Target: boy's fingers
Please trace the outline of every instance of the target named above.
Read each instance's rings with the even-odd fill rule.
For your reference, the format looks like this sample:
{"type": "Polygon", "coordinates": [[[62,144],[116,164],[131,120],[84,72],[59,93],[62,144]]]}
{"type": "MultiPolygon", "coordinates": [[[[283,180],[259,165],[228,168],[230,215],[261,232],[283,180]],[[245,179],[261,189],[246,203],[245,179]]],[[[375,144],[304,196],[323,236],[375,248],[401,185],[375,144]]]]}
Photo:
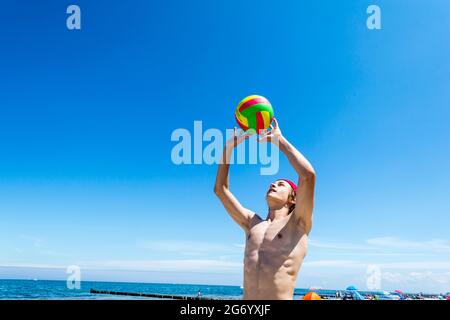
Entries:
{"type": "Polygon", "coordinates": [[[247,134],[250,136],[254,134],[255,132],[255,130],[250,128],[250,129],[247,130],[246,133],[247,134]]]}
{"type": "Polygon", "coordinates": [[[259,140],[260,141],[266,140],[269,137],[271,133],[266,131],[263,131],[259,136],[258,134],[259,140]]]}

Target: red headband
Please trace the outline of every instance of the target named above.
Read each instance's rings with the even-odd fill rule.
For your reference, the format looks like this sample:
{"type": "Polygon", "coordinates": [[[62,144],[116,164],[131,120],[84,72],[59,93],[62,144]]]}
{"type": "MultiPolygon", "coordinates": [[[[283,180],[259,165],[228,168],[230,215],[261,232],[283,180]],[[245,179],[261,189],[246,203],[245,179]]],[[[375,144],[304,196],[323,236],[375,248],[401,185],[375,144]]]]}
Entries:
{"type": "Polygon", "coordinates": [[[288,179],[279,179],[285,181],[292,187],[295,192],[297,188],[297,185],[295,183],[288,179]]]}

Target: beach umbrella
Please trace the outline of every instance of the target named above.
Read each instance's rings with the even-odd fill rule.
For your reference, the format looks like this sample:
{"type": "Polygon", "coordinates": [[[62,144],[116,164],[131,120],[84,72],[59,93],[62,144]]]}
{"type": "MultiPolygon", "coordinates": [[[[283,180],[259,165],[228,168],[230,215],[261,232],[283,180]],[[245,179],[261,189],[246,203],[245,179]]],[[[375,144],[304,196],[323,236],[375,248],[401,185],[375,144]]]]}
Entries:
{"type": "Polygon", "coordinates": [[[350,291],[351,290],[357,291],[358,290],[355,286],[351,285],[352,286],[349,286],[345,289],[348,290],[350,291]]]}
{"type": "Polygon", "coordinates": [[[354,300],[365,300],[365,299],[358,291],[354,290],[352,290],[352,295],[354,300]]]}
{"type": "Polygon", "coordinates": [[[395,290],[393,294],[393,295],[397,295],[402,299],[406,298],[405,297],[404,293],[400,290],[395,290]]]}
{"type": "Polygon", "coordinates": [[[301,299],[304,300],[321,300],[321,297],[317,294],[314,292],[309,292],[301,299]]]}
{"type": "Polygon", "coordinates": [[[446,296],[448,297],[445,299],[450,301],[450,296],[446,296]]]}
{"type": "Polygon", "coordinates": [[[395,293],[391,294],[391,293],[387,291],[383,291],[382,293],[382,297],[380,297],[384,300],[400,300],[402,297],[398,294],[395,293]]]}

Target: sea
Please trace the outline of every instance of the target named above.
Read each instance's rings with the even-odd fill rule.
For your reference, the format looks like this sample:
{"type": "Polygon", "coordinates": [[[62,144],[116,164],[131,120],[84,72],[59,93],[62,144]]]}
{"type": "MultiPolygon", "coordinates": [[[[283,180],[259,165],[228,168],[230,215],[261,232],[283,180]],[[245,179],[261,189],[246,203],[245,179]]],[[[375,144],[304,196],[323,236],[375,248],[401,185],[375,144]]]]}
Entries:
{"type": "MultiPolygon", "coordinates": [[[[50,280],[0,280],[0,300],[38,299],[51,300],[94,300],[117,299],[123,300],[128,299],[159,299],[153,298],[130,296],[102,294],[90,293],[90,290],[141,293],[189,296],[198,297],[199,290],[202,298],[221,299],[242,299],[242,288],[238,286],[206,285],[188,284],[139,283],[109,282],[81,281],[79,289],[70,289],[66,281],[50,280]]],[[[299,299],[309,291],[306,289],[295,289],[294,299],[299,299]]],[[[326,294],[335,294],[335,290],[326,290],[326,294]]]]}
{"type": "MultiPolygon", "coordinates": [[[[91,293],[91,289],[98,291],[108,291],[165,295],[172,295],[192,297],[198,297],[199,291],[202,298],[231,300],[236,299],[242,299],[243,288],[239,286],[211,285],[186,284],[150,283],[110,282],[84,281],[80,282],[80,288],[71,288],[66,281],[58,280],[4,280],[0,279],[0,300],[111,300],[138,300],[143,299],[160,300],[160,298],[134,296],[91,293]]],[[[343,292],[343,290],[335,290],[317,289],[312,290],[324,298],[335,298],[338,291],[343,292]]],[[[307,289],[295,288],[293,300],[301,300],[303,296],[312,289],[307,289]]],[[[371,291],[359,291],[363,295],[370,294],[383,295],[383,292],[371,291]]]]}

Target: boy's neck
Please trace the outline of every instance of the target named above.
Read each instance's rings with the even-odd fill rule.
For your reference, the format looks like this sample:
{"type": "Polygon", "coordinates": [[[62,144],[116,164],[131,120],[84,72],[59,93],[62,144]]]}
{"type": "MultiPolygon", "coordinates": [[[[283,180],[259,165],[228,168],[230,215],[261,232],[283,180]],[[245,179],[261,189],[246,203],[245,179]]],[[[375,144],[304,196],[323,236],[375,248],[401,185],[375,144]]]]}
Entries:
{"type": "Polygon", "coordinates": [[[289,208],[288,208],[284,206],[280,208],[269,208],[269,212],[266,220],[268,220],[272,221],[281,219],[287,217],[289,214],[289,208]]]}

